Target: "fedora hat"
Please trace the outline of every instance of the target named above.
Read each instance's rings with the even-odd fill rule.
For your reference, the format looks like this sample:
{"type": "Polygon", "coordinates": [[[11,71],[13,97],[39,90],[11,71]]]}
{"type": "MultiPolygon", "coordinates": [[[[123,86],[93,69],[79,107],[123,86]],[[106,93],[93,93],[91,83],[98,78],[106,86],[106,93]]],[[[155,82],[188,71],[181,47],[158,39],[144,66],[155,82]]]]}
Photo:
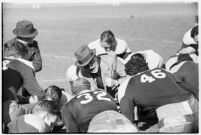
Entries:
{"type": "Polygon", "coordinates": [[[95,50],[88,49],[90,48],[87,46],[84,46],[80,47],[77,51],[76,50],[74,54],[77,60],[75,63],[76,66],[80,66],[81,67],[85,66],[91,61],[95,54],[95,50]]]}
{"type": "Polygon", "coordinates": [[[38,31],[34,28],[33,23],[27,20],[23,20],[18,22],[17,21],[16,27],[13,31],[13,32],[17,37],[28,38],[33,38],[38,35],[38,31]]]}

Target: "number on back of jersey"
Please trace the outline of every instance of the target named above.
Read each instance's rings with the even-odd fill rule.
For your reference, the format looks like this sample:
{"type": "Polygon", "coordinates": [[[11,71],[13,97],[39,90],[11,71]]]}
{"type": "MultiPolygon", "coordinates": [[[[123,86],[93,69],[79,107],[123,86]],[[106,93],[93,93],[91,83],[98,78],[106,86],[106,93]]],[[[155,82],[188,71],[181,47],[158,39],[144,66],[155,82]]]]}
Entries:
{"type": "Polygon", "coordinates": [[[7,70],[8,69],[7,64],[11,61],[7,60],[4,60],[3,63],[3,67],[2,68],[3,70],[7,70]]]}
{"type": "MultiPolygon", "coordinates": [[[[108,94],[106,92],[102,91],[94,91],[93,94],[97,95],[95,97],[98,101],[99,100],[111,101],[111,99],[107,97],[104,97],[108,94]]],[[[92,101],[94,97],[93,96],[92,97],[90,93],[84,93],[77,96],[77,98],[79,98],[83,96],[84,96],[85,100],[81,100],[80,103],[82,104],[86,104],[92,101]]]]}
{"type": "Polygon", "coordinates": [[[157,79],[161,79],[166,78],[166,74],[163,72],[161,71],[163,70],[157,69],[152,71],[151,70],[151,75],[143,74],[141,76],[141,83],[146,83],[147,82],[151,83],[157,79]]]}

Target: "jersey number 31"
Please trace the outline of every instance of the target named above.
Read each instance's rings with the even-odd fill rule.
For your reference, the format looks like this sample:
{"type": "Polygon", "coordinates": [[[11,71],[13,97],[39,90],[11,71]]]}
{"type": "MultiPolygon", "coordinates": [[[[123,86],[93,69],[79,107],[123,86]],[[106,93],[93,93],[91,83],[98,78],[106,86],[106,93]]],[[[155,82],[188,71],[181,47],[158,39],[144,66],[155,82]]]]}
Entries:
{"type": "Polygon", "coordinates": [[[149,82],[150,83],[156,80],[157,79],[162,79],[166,77],[166,74],[164,73],[159,69],[151,71],[151,75],[153,76],[151,76],[144,74],[141,75],[141,83],[144,83],[149,82]]]}

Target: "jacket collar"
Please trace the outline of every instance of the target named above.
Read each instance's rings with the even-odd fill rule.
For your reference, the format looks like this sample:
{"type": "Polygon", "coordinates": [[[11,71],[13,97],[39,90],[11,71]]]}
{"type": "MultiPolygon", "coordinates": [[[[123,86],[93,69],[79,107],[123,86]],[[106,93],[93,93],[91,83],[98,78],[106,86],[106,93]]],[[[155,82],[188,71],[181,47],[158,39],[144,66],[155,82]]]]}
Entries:
{"type": "Polygon", "coordinates": [[[28,66],[34,70],[36,69],[34,68],[32,62],[29,61],[21,58],[16,58],[12,56],[8,56],[10,57],[4,57],[5,59],[12,60],[17,60],[23,63],[28,66]]]}

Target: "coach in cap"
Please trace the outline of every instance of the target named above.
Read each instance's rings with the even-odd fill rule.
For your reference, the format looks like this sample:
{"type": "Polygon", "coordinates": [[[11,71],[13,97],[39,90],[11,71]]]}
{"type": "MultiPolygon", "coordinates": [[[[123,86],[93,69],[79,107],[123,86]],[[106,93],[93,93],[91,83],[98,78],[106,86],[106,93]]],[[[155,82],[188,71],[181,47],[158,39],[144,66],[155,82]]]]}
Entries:
{"type": "Polygon", "coordinates": [[[35,70],[35,72],[41,71],[42,67],[42,61],[41,57],[40,52],[37,41],[34,40],[34,39],[38,34],[38,32],[36,28],[35,30],[33,23],[30,21],[26,20],[22,20],[22,21],[17,22],[16,27],[17,28],[13,29],[13,33],[16,37],[6,42],[3,47],[3,55],[4,57],[8,57],[10,55],[9,52],[9,47],[17,41],[22,43],[28,46],[29,52],[29,53],[26,59],[32,62],[32,64],[35,70]]]}
{"type": "Polygon", "coordinates": [[[82,46],[74,53],[77,60],[75,64],[76,72],[75,71],[76,76],[81,77],[88,79],[91,83],[92,87],[95,89],[99,88],[100,89],[105,89],[108,93],[114,97],[114,96],[119,85],[124,79],[126,76],[126,74],[124,70],[125,69],[123,63],[122,63],[118,60],[116,56],[108,55],[107,54],[105,55],[96,56],[95,54],[95,50],[92,50],[87,47],[89,46],[82,46]]]}

